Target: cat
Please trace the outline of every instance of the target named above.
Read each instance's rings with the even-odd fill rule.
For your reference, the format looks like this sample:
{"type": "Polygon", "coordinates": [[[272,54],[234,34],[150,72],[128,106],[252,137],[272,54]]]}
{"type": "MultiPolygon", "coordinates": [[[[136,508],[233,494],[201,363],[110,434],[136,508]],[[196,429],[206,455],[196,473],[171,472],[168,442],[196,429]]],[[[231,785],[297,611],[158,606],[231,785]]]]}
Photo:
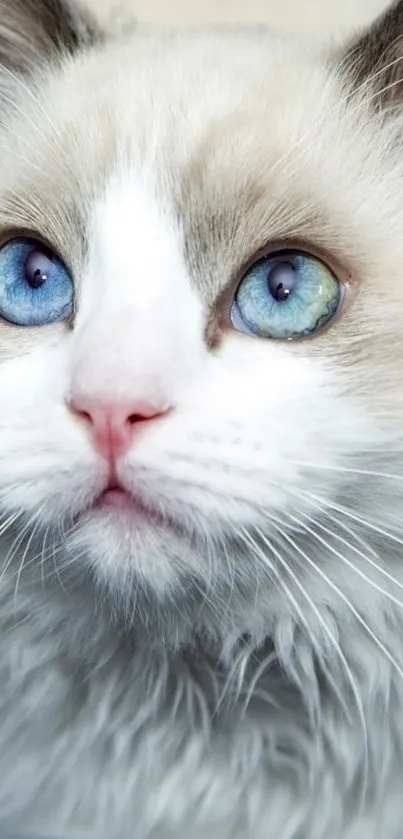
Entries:
{"type": "Polygon", "coordinates": [[[109,35],[84,9],[64,0],[0,0],[0,560],[0,821],[2,829],[36,837],[138,839],[401,839],[403,815],[403,281],[403,2],[399,0],[369,27],[342,45],[313,46],[257,27],[173,31],[139,26],[109,35]]]}

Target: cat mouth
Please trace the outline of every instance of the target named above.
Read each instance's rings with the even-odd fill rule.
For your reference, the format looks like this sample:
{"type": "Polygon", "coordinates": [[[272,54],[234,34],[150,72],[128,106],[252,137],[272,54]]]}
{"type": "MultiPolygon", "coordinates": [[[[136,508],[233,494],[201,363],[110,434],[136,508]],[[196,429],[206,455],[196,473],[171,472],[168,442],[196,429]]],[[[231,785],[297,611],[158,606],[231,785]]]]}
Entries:
{"type": "Polygon", "coordinates": [[[99,494],[91,505],[94,512],[100,512],[114,516],[125,516],[137,520],[142,519],[154,524],[160,521],[160,517],[157,512],[147,505],[137,496],[135,496],[130,492],[118,481],[113,480],[109,482],[102,492],[99,494]]]}
{"type": "Polygon", "coordinates": [[[96,500],[94,506],[98,510],[114,510],[133,511],[138,512],[142,505],[135,499],[128,492],[125,488],[118,484],[114,484],[107,487],[96,500]]]}
{"type": "Polygon", "coordinates": [[[128,524],[131,522],[139,523],[143,522],[155,527],[163,525],[172,527],[176,529],[177,525],[169,517],[164,515],[160,510],[145,501],[138,495],[134,495],[122,484],[117,480],[113,479],[108,484],[94,500],[90,507],[93,512],[106,514],[110,517],[121,519],[125,519],[128,524]]]}
{"type": "Polygon", "coordinates": [[[117,480],[112,480],[96,497],[86,512],[104,516],[121,524],[130,529],[132,526],[141,528],[145,526],[160,530],[175,532],[178,538],[189,538],[189,531],[180,520],[172,516],[171,512],[161,507],[161,502],[154,505],[145,500],[139,495],[134,495],[117,480]]]}

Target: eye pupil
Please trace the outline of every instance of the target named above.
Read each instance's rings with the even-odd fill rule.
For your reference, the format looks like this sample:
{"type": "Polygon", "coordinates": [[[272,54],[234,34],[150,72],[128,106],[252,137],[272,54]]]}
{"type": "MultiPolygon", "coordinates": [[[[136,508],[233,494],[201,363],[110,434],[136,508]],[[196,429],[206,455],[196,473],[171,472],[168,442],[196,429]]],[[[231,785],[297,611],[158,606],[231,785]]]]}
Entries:
{"type": "Polygon", "coordinates": [[[290,289],[285,288],[283,284],[284,283],[279,283],[275,291],[274,295],[276,300],[279,302],[286,300],[290,293],[290,289]]]}
{"type": "Polygon", "coordinates": [[[292,292],[296,284],[295,269],[291,262],[282,261],[270,269],[268,276],[268,288],[273,298],[278,302],[283,302],[287,300],[292,292]]]}
{"type": "Polygon", "coordinates": [[[37,269],[34,273],[30,284],[34,287],[37,288],[39,287],[46,281],[47,277],[41,273],[40,269],[37,269]]]}
{"type": "Polygon", "coordinates": [[[52,257],[46,252],[45,248],[42,250],[35,248],[29,254],[25,262],[25,277],[27,282],[31,288],[36,289],[40,288],[48,279],[52,263],[52,257]]]}

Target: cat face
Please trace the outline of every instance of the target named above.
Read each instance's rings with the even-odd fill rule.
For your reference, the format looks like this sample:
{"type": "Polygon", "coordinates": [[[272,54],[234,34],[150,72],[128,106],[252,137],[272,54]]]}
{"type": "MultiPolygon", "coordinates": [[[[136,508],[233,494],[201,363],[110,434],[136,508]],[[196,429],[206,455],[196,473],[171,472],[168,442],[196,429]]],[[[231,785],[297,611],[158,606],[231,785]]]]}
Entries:
{"type": "Polygon", "coordinates": [[[403,395],[401,382],[403,295],[401,279],[402,177],[398,116],[385,118],[375,107],[383,98],[376,85],[355,80],[366,46],[363,38],[348,66],[268,33],[242,32],[167,34],[140,30],[121,42],[105,43],[91,25],[55,2],[54,19],[32,23],[30,2],[19,0],[0,31],[4,51],[0,223],[0,311],[0,504],[5,535],[22,533],[21,550],[32,556],[28,541],[49,537],[60,571],[91,572],[96,583],[121,598],[142,592],[165,608],[196,601],[219,614],[223,603],[230,618],[249,630],[259,614],[290,609],[290,592],[300,577],[318,602],[336,596],[319,574],[335,577],[354,603],[359,596],[356,576],[337,556],[337,547],[319,528],[332,519],[334,537],[358,548],[363,535],[370,542],[378,521],[395,533],[402,488],[390,475],[400,462],[403,395]],[[13,43],[13,22],[18,14],[22,42],[13,43]],[[16,78],[30,57],[34,76],[16,78]]]}

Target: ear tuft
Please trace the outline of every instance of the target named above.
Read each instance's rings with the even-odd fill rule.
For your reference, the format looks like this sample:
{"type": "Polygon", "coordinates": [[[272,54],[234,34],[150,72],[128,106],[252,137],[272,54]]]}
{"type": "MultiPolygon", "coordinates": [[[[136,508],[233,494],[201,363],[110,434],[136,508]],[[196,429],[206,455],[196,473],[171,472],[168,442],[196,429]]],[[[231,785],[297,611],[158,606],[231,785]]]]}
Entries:
{"type": "Polygon", "coordinates": [[[378,108],[387,108],[403,101],[403,0],[399,0],[373,23],[371,27],[355,40],[349,47],[346,60],[349,75],[352,79],[355,87],[361,87],[367,84],[372,88],[374,105],[378,108]]]}
{"type": "Polygon", "coordinates": [[[19,75],[28,75],[34,72],[58,53],[70,54],[99,40],[101,35],[94,21],[71,0],[0,0],[0,90],[10,88],[7,79],[7,71],[19,75]]]}

